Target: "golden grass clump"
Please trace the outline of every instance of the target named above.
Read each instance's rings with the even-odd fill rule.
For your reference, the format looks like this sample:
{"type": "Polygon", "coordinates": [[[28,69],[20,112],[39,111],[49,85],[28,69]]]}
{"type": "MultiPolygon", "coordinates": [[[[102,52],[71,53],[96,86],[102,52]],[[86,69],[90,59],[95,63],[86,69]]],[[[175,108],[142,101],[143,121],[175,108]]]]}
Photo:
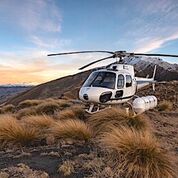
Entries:
{"type": "Polygon", "coordinates": [[[60,99],[48,98],[43,101],[45,102],[51,102],[56,103],[60,106],[58,107],[65,108],[69,107],[73,104],[68,100],[60,99]]]}
{"type": "Polygon", "coordinates": [[[163,100],[163,101],[159,103],[158,107],[159,111],[171,111],[173,109],[173,105],[172,102],[165,100],[163,100]]]}
{"type": "Polygon", "coordinates": [[[36,109],[33,107],[28,107],[30,108],[25,108],[18,111],[16,115],[17,118],[20,119],[24,117],[33,115],[37,115],[36,109]]]}
{"type": "Polygon", "coordinates": [[[1,110],[3,114],[4,113],[11,113],[15,112],[15,106],[11,104],[9,104],[4,106],[3,106],[1,110]]]}
{"type": "Polygon", "coordinates": [[[43,102],[40,100],[26,100],[21,102],[20,102],[17,107],[20,109],[22,109],[30,107],[39,105],[39,104],[43,102]]]}
{"type": "Polygon", "coordinates": [[[57,102],[61,108],[67,108],[71,106],[72,104],[70,101],[66,100],[57,100],[57,102]]]}
{"type": "Polygon", "coordinates": [[[149,128],[149,124],[146,118],[142,115],[134,116],[130,116],[126,115],[125,111],[117,108],[109,108],[92,115],[89,119],[88,122],[95,132],[95,134],[99,134],[106,131],[110,130],[110,127],[113,126],[120,127],[125,126],[133,128],[139,131],[148,130],[149,128]]]}
{"type": "Polygon", "coordinates": [[[38,131],[32,128],[27,128],[23,125],[17,120],[13,117],[9,115],[4,116],[0,118],[0,143],[5,146],[6,145],[11,144],[28,145],[35,141],[39,139],[39,135],[38,131]]]}
{"type": "Polygon", "coordinates": [[[55,121],[50,116],[44,115],[39,115],[37,116],[28,116],[23,119],[25,120],[23,120],[26,125],[31,127],[34,128],[38,129],[40,131],[48,129],[53,125],[55,121]]]}
{"type": "Polygon", "coordinates": [[[60,106],[55,102],[52,101],[48,102],[44,102],[35,107],[37,113],[40,114],[45,114],[52,115],[53,114],[60,109],[60,106]]]}
{"type": "Polygon", "coordinates": [[[79,106],[73,106],[71,107],[70,107],[59,112],[58,115],[59,119],[63,120],[64,119],[75,119],[84,120],[85,118],[85,112],[83,108],[79,106]]]}
{"type": "Polygon", "coordinates": [[[75,113],[70,109],[66,109],[61,111],[58,113],[59,120],[60,119],[61,120],[72,119],[76,119],[75,113]]]}
{"type": "Polygon", "coordinates": [[[81,120],[85,120],[86,119],[84,107],[83,109],[82,106],[78,106],[76,105],[75,107],[75,105],[69,108],[74,112],[74,113],[77,118],[81,120]]]}
{"type": "Polygon", "coordinates": [[[100,142],[101,146],[107,148],[109,158],[109,162],[111,162],[111,166],[118,177],[131,178],[169,178],[174,178],[175,174],[171,157],[161,150],[156,140],[147,132],[136,132],[134,129],[126,128],[113,128],[111,132],[107,132],[103,134],[103,137],[101,137],[100,142]]]}
{"type": "Polygon", "coordinates": [[[54,136],[56,138],[69,138],[79,140],[83,140],[88,141],[92,136],[92,132],[91,130],[83,121],[75,119],[66,119],[68,120],[57,121],[53,127],[51,128],[51,132],[54,136]]]}

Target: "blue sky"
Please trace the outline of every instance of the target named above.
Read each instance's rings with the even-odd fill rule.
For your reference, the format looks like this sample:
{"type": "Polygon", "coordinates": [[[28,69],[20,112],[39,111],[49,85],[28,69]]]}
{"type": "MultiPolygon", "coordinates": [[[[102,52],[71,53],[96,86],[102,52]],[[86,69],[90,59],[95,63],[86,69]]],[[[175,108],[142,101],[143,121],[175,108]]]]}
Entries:
{"type": "MultiPolygon", "coordinates": [[[[59,57],[46,58],[46,54],[53,52],[60,52],[74,50],[126,50],[126,51],[167,53],[178,54],[178,0],[98,0],[17,0],[0,0],[0,71],[1,79],[0,83],[31,83],[36,84],[64,76],[70,74],[76,73],[79,67],[103,55],[102,54],[59,57]]],[[[178,59],[167,59],[163,59],[173,63],[178,63],[178,59]]]]}

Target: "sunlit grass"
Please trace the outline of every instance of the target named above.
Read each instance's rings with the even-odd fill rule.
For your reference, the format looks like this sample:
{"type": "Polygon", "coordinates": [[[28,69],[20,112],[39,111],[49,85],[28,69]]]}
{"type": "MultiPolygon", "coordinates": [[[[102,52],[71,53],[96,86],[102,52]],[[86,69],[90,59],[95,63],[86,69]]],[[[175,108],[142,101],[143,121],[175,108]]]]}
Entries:
{"type": "Polygon", "coordinates": [[[92,132],[90,128],[82,121],[74,119],[66,119],[68,120],[57,121],[53,127],[51,129],[52,134],[57,138],[70,138],[76,140],[83,140],[88,141],[92,136],[92,132]]]}
{"type": "Polygon", "coordinates": [[[135,116],[127,115],[124,110],[119,109],[115,108],[108,108],[110,109],[105,109],[105,110],[92,115],[89,119],[88,122],[95,132],[97,134],[110,130],[111,125],[112,126],[119,127],[125,126],[136,129],[138,131],[142,131],[147,130],[149,129],[149,125],[148,121],[146,117],[142,115],[135,116]]]}
{"type": "Polygon", "coordinates": [[[106,148],[108,153],[109,161],[114,171],[118,177],[131,178],[164,178],[162,177],[169,178],[174,178],[175,174],[172,162],[171,156],[166,153],[162,150],[161,150],[159,145],[157,141],[147,132],[136,132],[135,130],[128,128],[112,128],[112,131],[104,133],[100,141],[102,148],[106,148]]]}

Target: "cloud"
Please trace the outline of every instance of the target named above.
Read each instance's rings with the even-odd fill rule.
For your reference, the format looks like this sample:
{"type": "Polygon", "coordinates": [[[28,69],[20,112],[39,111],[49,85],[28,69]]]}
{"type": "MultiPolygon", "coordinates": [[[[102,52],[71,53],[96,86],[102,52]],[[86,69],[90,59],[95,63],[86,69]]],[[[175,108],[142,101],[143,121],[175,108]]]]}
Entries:
{"type": "Polygon", "coordinates": [[[15,83],[30,83],[37,84],[45,82],[62,77],[63,76],[71,74],[78,72],[72,64],[66,64],[61,61],[61,65],[53,59],[46,56],[49,52],[50,51],[41,51],[29,50],[29,49],[26,51],[21,53],[21,54],[22,55],[9,52],[3,52],[3,56],[1,52],[0,54],[1,58],[0,57],[0,61],[5,61],[0,66],[0,73],[1,79],[0,84],[15,83]]]}
{"type": "Polygon", "coordinates": [[[54,49],[58,48],[58,50],[62,48],[66,48],[64,47],[67,46],[71,44],[71,40],[67,39],[61,39],[51,38],[41,37],[33,35],[30,37],[30,41],[34,44],[39,48],[44,49],[54,49]]]}
{"type": "MultiPolygon", "coordinates": [[[[78,68],[91,62],[92,61],[99,59],[106,56],[107,55],[99,54],[92,54],[76,55],[72,55],[51,57],[47,57],[46,54],[48,54],[51,52],[45,50],[41,51],[35,50],[31,50],[27,50],[17,54],[16,53],[8,52],[0,52],[0,57],[1,55],[0,61],[4,65],[0,65],[0,75],[2,79],[0,83],[33,83],[37,84],[45,82],[65,76],[73,74],[80,72],[78,68]]],[[[108,61],[100,63],[98,63],[89,67],[88,69],[98,66],[104,65],[110,63],[108,62],[113,62],[113,60],[108,60],[108,61]]]]}
{"type": "Polygon", "coordinates": [[[10,1],[12,0],[1,0],[0,5],[1,13],[5,12],[4,13],[7,20],[12,23],[18,24],[22,27],[29,32],[33,32],[39,30],[49,32],[59,32],[61,29],[61,24],[62,18],[59,10],[55,4],[54,1],[50,0],[28,0],[24,1],[16,0],[10,1]]]}
{"type": "Polygon", "coordinates": [[[129,17],[122,27],[124,30],[119,40],[120,41],[115,44],[121,47],[123,46],[130,50],[135,50],[141,52],[150,52],[154,50],[159,49],[166,45],[167,43],[177,39],[178,29],[178,0],[156,0],[145,1],[137,0],[129,4],[133,6],[129,11],[129,17]]]}
{"type": "Polygon", "coordinates": [[[147,40],[144,41],[144,39],[140,41],[142,41],[141,46],[134,50],[136,52],[150,52],[156,49],[159,49],[160,48],[168,42],[174,40],[178,39],[178,32],[174,34],[164,38],[160,38],[147,40]]]}

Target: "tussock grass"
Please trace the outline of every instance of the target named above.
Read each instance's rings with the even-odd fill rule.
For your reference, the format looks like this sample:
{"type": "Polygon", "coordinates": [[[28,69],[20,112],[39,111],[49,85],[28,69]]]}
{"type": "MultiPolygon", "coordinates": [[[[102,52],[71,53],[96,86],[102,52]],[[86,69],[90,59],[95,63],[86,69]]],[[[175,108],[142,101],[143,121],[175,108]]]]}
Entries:
{"type": "Polygon", "coordinates": [[[39,139],[39,135],[38,131],[32,128],[26,128],[24,125],[20,124],[20,122],[13,117],[9,115],[5,115],[1,118],[0,119],[0,142],[2,145],[15,144],[24,145],[28,145],[32,143],[34,141],[39,139]]]}
{"type": "Polygon", "coordinates": [[[60,99],[48,98],[43,101],[45,102],[51,102],[56,103],[60,106],[58,107],[65,108],[69,107],[73,104],[68,100],[60,99]]]}
{"type": "Polygon", "coordinates": [[[54,136],[56,138],[69,138],[79,140],[83,140],[88,141],[92,136],[92,132],[90,128],[82,121],[74,119],[66,119],[68,120],[57,121],[53,127],[51,128],[51,132],[54,136]]]}
{"type": "Polygon", "coordinates": [[[159,111],[171,111],[173,109],[173,105],[172,102],[165,100],[161,102],[160,102],[158,106],[159,111]]]}
{"type": "Polygon", "coordinates": [[[15,112],[15,106],[11,104],[10,104],[3,106],[1,110],[1,112],[5,114],[6,113],[11,113],[15,112]]]}
{"type": "Polygon", "coordinates": [[[57,100],[57,102],[61,108],[67,108],[71,106],[72,104],[70,101],[66,100],[57,100]]]}
{"type": "Polygon", "coordinates": [[[24,117],[33,115],[37,115],[36,109],[33,107],[29,107],[31,108],[25,108],[18,111],[16,115],[17,118],[20,119],[24,117]]]}
{"type": "Polygon", "coordinates": [[[74,112],[70,109],[64,109],[66,110],[62,110],[62,111],[58,113],[58,116],[60,120],[72,119],[76,119],[76,116],[74,112]]]}
{"type": "Polygon", "coordinates": [[[99,134],[106,131],[109,131],[111,126],[120,127],[125,126],[133,128],[137,130],[138,131],[148,130],[149,128],[149,124],[145,116],[141,115],[135,116],[130,116],[126,115],[125,111],[117,108],[108,108],[110,109],[105,109],[105,110],[92,115],[89,119],[88,122],[91,127],[92,127],[96,134],[99,134]]]}
{"type": "Polygon", "coordinates": [[[81,120],[85,120],[86,119],[84,107],[83,109],[82,106],[76,106],[78,105],[74,106],[70,107],[70,108],[74,113],[77,118],[81,120]]]}
{"type": "Polygon", "coordinates": [[[51,101],[50,102],[46,102],[42,103],[37,106],[36,105],[36,109],[35,107],[37,113],[40,114],[44,114],[51,115],[55,113],[56,111],[60,110],[60,106],[55,102],[51,101]]]}
{"type": "Polygon", "coordinates": [[[156,140],[147,132],[136,132],[134,129],[126,128],[113,128],[111,132],[104,133],[104,134],[100,141],[101,146],[106,148],[108,152],[109,159],[112,167],[114,171],[118,177],[131,178],[135,177],[136,178],[164,178],[162,177],[169,178],[174,178],[175,174],[171,160],[171,157],[162,150],[160,148],[156,140]]]}
{"type": "Polygon", "coordinates": [[[70,107],[59,112],[58,115],[59,119],[63,120],[64,119],[76,119],[85,120],[85,112],[83,108],[79,106],[74,106],[70,107]]]}
{"type": "Polygon", "coordinates": [[[50,116],[44,115],[40,115],[36,116],[28,116],[23,119],[25,120],[23,120],[26,125],[37,129],[40,130],[40,131],[49,129],[54,123],[55,122],[50,116]]]}
{"type": "Polygon", "coordinates": [[[17,107],[20,109],[22,109],[30,107],[39,105],[39,104],[43,102],[40,100],[26,100],[21,102],[20,102],[17,107]]]}

